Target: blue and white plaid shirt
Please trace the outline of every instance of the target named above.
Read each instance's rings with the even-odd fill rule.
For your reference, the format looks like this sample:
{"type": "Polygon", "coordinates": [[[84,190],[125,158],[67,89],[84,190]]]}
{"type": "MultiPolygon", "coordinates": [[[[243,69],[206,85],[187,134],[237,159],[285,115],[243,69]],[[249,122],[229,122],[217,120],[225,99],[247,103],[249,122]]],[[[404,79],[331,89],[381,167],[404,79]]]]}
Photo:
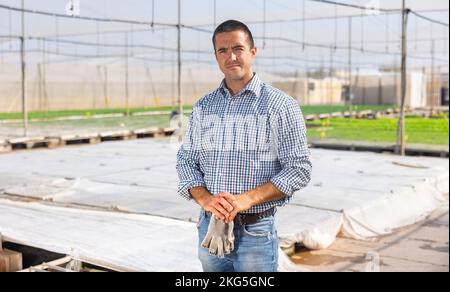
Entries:
{"type": "Polygon", "coordinates": [[[306,136],[306,128],[299,105],[294,99],[281,91],[263,83],[256,74],[247,86],[233,97],[223,81],[218,89],[200,99],[195,105],[190,119],[186,136],[177,156],[177,169],[180,181],[178,191],[179,195],[189,200],[192,199],[188,189],[201,186],[205,187],[214,195],[224,191],[233,194],[241,194],[264,184],[270,182],[286,195],[283,199],[268,202],[255,206],[243,213],[258,213],[276,206],[282,206],[289,202],[294,192],[306,186],[310,180],[312,168],[306,136]]]}

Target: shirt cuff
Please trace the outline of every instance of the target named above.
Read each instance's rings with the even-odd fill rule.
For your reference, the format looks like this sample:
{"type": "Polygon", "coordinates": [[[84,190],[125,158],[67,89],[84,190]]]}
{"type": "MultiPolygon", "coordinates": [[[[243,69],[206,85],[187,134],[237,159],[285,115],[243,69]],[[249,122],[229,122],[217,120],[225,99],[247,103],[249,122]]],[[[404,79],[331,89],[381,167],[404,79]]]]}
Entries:
{"type": "Polygon", "coordinates": [[[206,187],[206,183],[205,185],[204,181],[190,181],[183,184],[180,184],[180,186],[178,190],[178,194],[187,200],[192,200],[193,198],[189,192],[190,189],[197,187],[206,187]]]}
{"type": "Polygon", "coordinates": [[[270,181],[274,186],[287,196],[289,197],[293,195],[294,192],[292,187],[281,177],[279,176],[274,176],[270,181]]]}

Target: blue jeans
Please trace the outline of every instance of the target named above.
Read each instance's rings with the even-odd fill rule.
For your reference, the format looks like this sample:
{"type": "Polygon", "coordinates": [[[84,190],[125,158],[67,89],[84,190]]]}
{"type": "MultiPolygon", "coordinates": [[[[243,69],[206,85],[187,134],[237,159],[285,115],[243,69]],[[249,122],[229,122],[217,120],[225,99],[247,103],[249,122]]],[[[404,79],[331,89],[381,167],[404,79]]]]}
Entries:
{"type": "Polygon", "coordinates": [[[223,259],[210,254],[208,249],[202,247],[201,244],[207,232],[211,216],[202,211],[197,225],[199,238],[198,253],[204,272],[276,272],[278,267],[278,240],[277,233],[274,222],[274,216],[270,216],[259,220],[253,224],[243,225],[235,221],[234,231],[235,239],[235,247],[233,252],[227,255],[223,259]]]}

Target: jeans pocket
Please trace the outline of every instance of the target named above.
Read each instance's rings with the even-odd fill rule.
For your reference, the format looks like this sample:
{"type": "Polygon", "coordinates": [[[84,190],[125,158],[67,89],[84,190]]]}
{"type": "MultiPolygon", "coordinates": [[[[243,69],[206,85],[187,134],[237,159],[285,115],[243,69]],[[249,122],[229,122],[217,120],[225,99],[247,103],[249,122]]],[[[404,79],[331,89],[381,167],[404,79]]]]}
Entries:
{"type": "Polygon", "coordinates": [[[273,216],[272,216],[261,219],[255,223],[251,224],[247,224],[243,225],[243,229],[244,233],[250,236],[263,238],[265,237],[270,239],[271,237],[274,233],[274,220],[273,216]]]}

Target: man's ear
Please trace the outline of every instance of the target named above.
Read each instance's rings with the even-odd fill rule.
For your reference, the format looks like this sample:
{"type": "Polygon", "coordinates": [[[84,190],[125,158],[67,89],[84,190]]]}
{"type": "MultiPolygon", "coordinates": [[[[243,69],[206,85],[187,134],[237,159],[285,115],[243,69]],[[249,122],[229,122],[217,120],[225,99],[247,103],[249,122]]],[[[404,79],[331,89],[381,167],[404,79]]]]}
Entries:
{"type": "Polygon", "coordinates": [[[252,48],[251,51],[253,57],[256,57],[258,50],[256,46],[252,48]]]}

